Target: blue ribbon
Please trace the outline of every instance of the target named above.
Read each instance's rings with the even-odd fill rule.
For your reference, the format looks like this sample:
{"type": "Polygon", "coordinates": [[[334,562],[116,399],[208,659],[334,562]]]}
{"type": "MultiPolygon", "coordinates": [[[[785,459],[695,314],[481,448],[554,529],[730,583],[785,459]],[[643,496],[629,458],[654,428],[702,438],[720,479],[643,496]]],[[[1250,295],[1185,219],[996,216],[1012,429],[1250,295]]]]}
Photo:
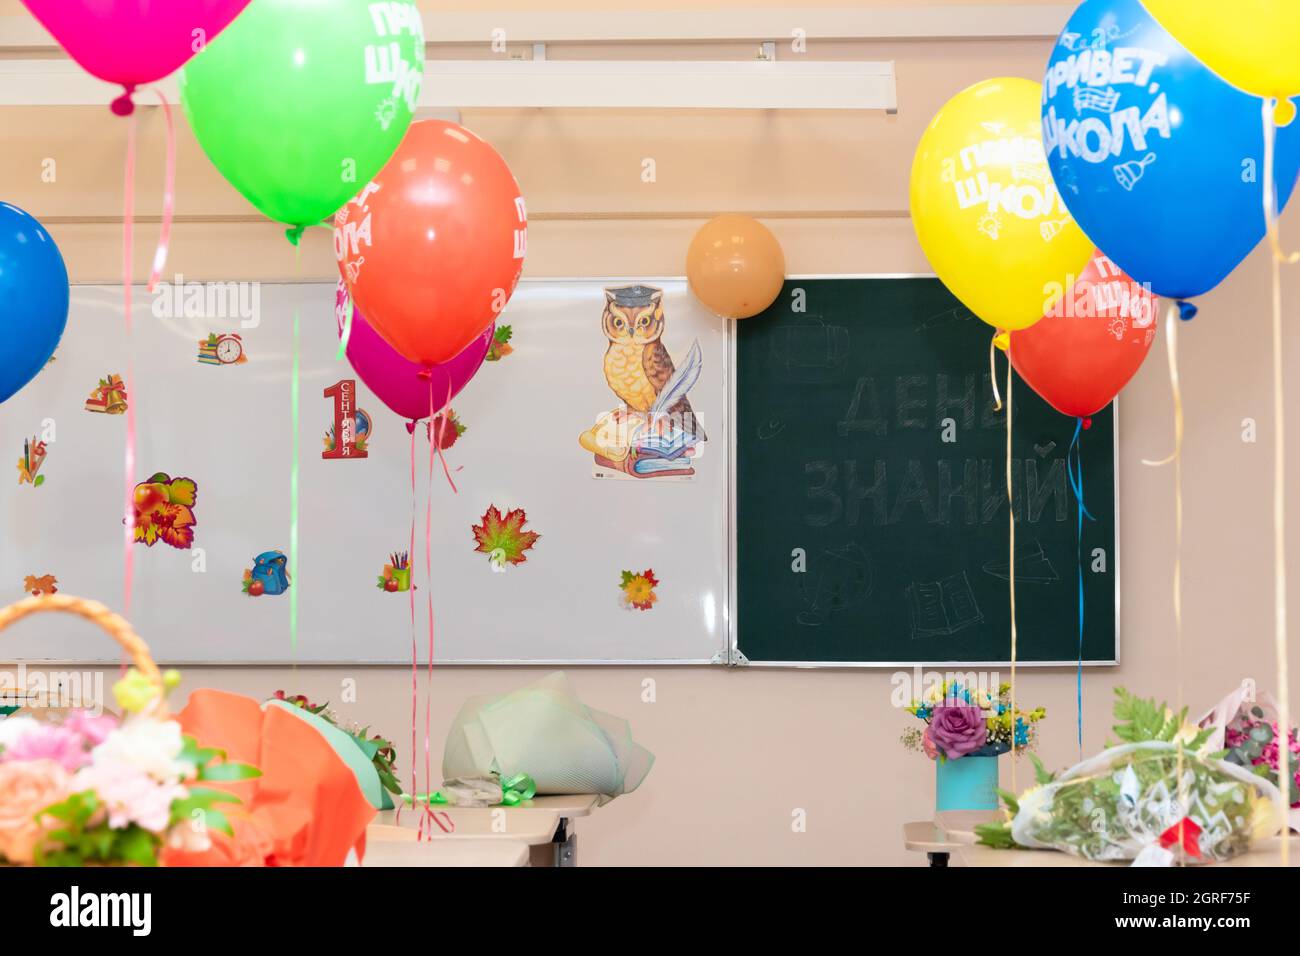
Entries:
{"type": "Polygon", "coordinates": [[[1078,626],[1079,636],[1076,678],[1077,732],[1081,761],[1083,754],[1082,681],[1083,646],[1085,617],[1082,532],[1085,517],[1090,521],[1096,520],[1087,509],[1084,501],[1083,468],[1080,439],[1085,420],[1081,417],[1076,419],[1076,428],[1067,452],[1067,476],[1077,502],[1076,547],[1076,558],[1078,593],[1078,626]]]}

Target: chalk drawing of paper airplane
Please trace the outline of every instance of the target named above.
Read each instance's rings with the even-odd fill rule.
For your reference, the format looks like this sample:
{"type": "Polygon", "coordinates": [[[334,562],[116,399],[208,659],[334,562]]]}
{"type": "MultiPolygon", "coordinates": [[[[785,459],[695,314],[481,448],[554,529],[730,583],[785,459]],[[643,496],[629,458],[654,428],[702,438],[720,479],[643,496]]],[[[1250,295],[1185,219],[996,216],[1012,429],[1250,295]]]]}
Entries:
{"type": "Polygon", "coordinates": [[[837,380],[847,361],[850,350],[850,335],[847,327],[821,324],[806,324],[779,329],[773,339],[770,354],[777,375],[787,382],[824,383],[837,380]]]}
{"type": "Polygon", "coordinates": [[[803,626],[819,626],[829,621],[838,613],[860,604],[870,595],[874,587],[869,558],[858,544],[852,543],[841,548],[825,550],[819,557],[813,574],[806,576],[812,578],[812,584],[804,583],[802,597],[804,608],[797,615],[796,621],[803,626]]]}
{"type": "Polygon", "coordinates": [[[936,581],[910,583],[903,593],[908,606],[912,639],[940,636],[950,636],[983,621],[983,616],[977,605],[968,577],[964,571],[936,581]]]}
{"type": "MultiPolygon", "coordinates": [[[[1017,583],[1051,584],[1061,580],[1040,542],[1036,540],[1029,544],[1017,547],[1015,553],[1016,562],[1015,575],[1017,583]]],[[[1010,570],[1009,561],[1000,560],[986,563],[982,567],[985,573],[1005,581],[1010,581],[1010,570]]]]}
{"type": "Polygon", "coordinates": [[[958,306],[940,313],[916,320],[914,324],[914,331],[922,332],[941,327],[958,322],[968,322],[974,318],[974,314],[968,309],[963,306],[958,306]]]}

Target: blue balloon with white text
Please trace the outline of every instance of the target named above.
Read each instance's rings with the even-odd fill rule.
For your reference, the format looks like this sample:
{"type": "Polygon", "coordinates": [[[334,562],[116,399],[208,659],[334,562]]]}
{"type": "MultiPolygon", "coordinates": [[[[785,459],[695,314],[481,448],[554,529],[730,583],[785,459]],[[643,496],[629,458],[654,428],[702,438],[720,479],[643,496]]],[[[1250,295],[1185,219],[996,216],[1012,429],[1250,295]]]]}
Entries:
{"type": "Polygon", "coordinates": [[[58,344],[65,327],[69,305],[69,282],[63,259],[53,239],[40,223],[26,212],[8,203],[0,202],[0,403],[6,401],[28,383],[46,364],[58,344]]]}
{"type": "MultiPolygon", "coordinates": [[[[1052,51],[1043,84],[1043,140],[1051,173],[1069,211],[1090,239],[1122,270],[1163,297],[1190,298],[1215,288],[1253,249],[1265,235],[1262,188],[1264,143],[1262,101],[1222,81],[1149,16],[1138,0],[1086,0],[1071,17],[1052,51]]],[[[1281,209],[1290,196],[1300,169],[1300,122],[1277,130],[1274,177],[1281,209]]]]}

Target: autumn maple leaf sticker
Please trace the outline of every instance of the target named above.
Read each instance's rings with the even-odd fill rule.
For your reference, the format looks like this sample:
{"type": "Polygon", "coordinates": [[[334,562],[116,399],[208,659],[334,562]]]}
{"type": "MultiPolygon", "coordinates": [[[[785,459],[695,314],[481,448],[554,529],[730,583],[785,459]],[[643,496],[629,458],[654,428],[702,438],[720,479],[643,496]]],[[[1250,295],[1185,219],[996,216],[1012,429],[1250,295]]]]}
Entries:
{"type": "Polygon", "coordinates": [[[487,554],[491,560],[499,564],[519,565],[526,561],[525,552],[531,549],[540,536],[537,532],[523,530],[528,518],[523,508],[510,510],[503,516],[495,505],[490,505],[478,524],[471,527],[477,544],[476,552],[487,554]]]}

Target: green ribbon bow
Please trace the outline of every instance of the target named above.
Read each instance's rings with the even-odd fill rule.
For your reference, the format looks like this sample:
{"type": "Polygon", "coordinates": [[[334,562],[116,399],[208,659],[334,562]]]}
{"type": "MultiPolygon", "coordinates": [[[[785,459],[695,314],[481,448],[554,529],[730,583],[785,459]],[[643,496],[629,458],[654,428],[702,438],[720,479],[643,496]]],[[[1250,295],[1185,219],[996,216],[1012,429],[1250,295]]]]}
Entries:
{"type": "MultiPolygon", "coordinates": [[[[501,801],[494,806],[515,806],[524,801],[532,799],[536,794],[536,783],[530,775],[521,772],[504,779],[499,779],[503,794],[501,801]]],[[[452,802],[440,790],[429,794],[402,794],[402,802],[408,806],[420,804],[441,805],[448,805],[452,802]]]]}

